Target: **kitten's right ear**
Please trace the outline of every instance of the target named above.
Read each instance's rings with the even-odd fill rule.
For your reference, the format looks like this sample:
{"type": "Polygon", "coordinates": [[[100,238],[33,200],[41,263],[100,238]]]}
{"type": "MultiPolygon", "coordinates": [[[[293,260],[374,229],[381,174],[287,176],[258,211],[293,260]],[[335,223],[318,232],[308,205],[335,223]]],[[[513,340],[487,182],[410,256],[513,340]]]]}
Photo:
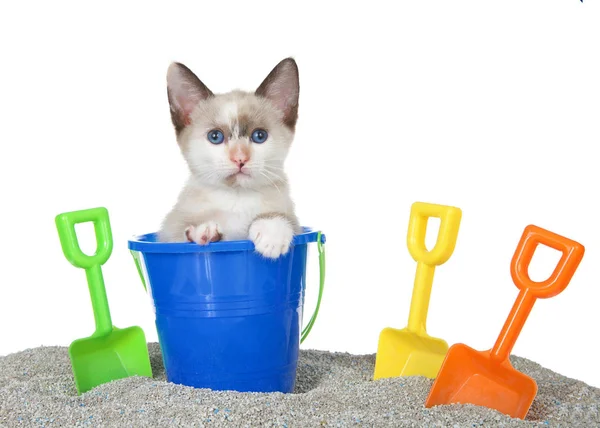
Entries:
{"type": "Polygon", "coordinates": [[[214,95],[200,80],[191,70],[181,63],[172,63],[169,67],[167,74],[167,90],[170,107],[172,121],[178,133],[186,126],[190,124],[190,114],[199,102],[214,95]]]}

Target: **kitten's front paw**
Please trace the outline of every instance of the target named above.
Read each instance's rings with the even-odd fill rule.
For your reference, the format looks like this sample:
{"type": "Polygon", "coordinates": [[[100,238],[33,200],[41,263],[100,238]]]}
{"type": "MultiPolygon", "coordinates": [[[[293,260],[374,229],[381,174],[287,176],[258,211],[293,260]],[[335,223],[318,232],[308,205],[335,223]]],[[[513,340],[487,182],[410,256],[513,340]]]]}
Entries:
{"type": "Polygon", "coordinates": [[[253,222],[249,230],[249,237],[253,242],[257,251],[265,257],[275,259],[282,255],[284,255],[288,252],[294,233],[293,229],[289,222],[282,217],[277,217],[268,219],[260,219],[253,222]]]}
{"type": "Polygon", "coordinates": [[[217,223],[210,221],[197,226],[190,226],[186,228],[185,233],[186,237],[190,242],[194,242],[200,245],[205,245],[211,242],[215,242],[221,240],[222,236],[219,225],[217,223]]]}

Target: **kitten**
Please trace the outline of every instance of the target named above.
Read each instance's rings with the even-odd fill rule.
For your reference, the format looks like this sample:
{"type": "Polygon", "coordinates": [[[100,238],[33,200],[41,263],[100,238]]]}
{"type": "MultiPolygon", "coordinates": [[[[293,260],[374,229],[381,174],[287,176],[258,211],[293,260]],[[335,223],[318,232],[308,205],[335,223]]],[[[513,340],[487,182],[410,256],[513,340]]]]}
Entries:
{"type": "Polygon", "coordinates": [[[254,93],[236,90],[223,94],[215,94],[189,69],[181,63],[171,63],[167,75],[168,100],[177,141],[190,170],[190,176],[175,205],[165,218],[159,232],[159,241],[166,242],[192,241],[202,245],[221,240],[251,239],[254,243],[256,250],[265,257],[274,259],[288,252],[293,235],[301,231],[289,192],[288,182],[283,166],[293,139],[298,115],[299,79],[297,64],[291,57],[281,61],[269,74],[254,93]]]}

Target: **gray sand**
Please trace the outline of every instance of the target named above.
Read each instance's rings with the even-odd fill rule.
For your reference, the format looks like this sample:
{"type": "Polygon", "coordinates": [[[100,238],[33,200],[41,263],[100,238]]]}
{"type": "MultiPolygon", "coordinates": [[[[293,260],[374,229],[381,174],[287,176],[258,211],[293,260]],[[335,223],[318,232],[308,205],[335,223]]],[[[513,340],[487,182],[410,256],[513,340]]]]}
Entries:
{"type": "Polygon", "coordinates": [[[302,351],[298,371],[297,389],[294,394],[258,394],[210,391],[166,383],[158,344],[149,344],[155,379],[130,378],[103,385],[81,396],[76,396],[67,349],[63,347],[42,347],[0,357],[0,426],[92,426],[115,427],[142,426],[212,426],[249,427],[268,426],[291,427],[340,426],[452,426],[465,427],[488,426],[600,426],[599,406],[600,390],[557,374],[523,358],[511,357],[515,368],[535,378],[539,387],[538,395],[525,421],[512,419],[495,411],[474,406],[442,406],[426,410],[423,405],[432,381],[419,377],[371,380],[374,364],[374,355],[360,356],[319,351],[302,351]]]}

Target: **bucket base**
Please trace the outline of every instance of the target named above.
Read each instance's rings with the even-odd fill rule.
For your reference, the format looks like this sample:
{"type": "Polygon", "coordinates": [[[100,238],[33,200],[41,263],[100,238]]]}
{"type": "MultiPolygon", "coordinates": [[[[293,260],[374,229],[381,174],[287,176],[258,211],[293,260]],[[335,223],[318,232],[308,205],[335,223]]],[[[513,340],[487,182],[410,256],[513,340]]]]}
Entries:
{"type": "Polygon", "coordinates": [[[299,302],[294,302],[287,308],[277,308],[259,315],[208,317],[198,317],[203,313],[197,312],[186,317],[159,314],[156,324],[167,380],[174,383],[192,387],[245,392],[277,392],[288,393],[294,391],[300,339],[299,335],[301,312],[298,308],[299,302]]]}
{"type": "Polygon", "coordinates": [[[293,392],[295,386],[296,370],[296,365],[283,368],[280,372],[265,374],[256,374],[258,373],[231,375],[231,379],[225,379],[221,378],[217,380],[206,379],[206,374],[181,373],[167,374],[167,380],[173,383],[196,388],[206,388],[217,391],[258,392],[270,393],[274,392],[289,393],[293,392]]]}

